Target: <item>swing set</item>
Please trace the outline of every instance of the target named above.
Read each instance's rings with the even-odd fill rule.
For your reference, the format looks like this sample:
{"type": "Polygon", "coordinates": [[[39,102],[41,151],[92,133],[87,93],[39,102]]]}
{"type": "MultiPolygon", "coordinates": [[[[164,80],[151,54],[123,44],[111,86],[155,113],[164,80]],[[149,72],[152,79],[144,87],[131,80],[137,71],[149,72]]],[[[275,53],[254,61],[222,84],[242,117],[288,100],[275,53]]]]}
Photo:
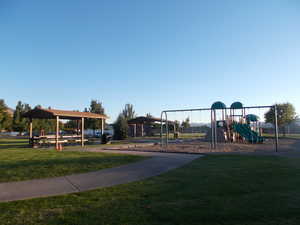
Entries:
{"type": "MultiPolygon", "coordinates": [[[[209,129],[206,133],[205,141],[210,142],[210,149],[217,149],[219,143],[234,143],[257,144],[262,144],[266,141],[262,134],[262,129],[261,124],[259,121],[259,116],[247,112],[252,110],[267,110],[273,108],[274,112],[274,148],[277,153],[278,149],[278,133],[277,110],[277,105],[269,106],[245,106],[240,102],[233,102],[229,108],[223,102],[217,101],[209,108],[176,109],[174,110],[163,110],[161,113],[161,129],[160,136],[161,140],[160,142],[161,146],[167,149],[170,142],[169,133],[168,115],[172,113],[190,113],[191,131],[193,135],[194,131],[192,120],[192,113],[197,112],[201,113],[205,112],[210,114],[209,129]]],[[[174,137],[178,138],[178,134],[175,137],[175,133],[180,133],[174,128],[174,137]]]]}

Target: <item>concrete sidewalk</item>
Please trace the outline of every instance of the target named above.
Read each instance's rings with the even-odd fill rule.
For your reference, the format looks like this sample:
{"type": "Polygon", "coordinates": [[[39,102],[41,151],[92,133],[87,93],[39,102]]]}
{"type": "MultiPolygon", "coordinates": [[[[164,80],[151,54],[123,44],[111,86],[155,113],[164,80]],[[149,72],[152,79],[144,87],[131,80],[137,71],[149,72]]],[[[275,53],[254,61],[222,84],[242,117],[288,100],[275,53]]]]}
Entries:
{"type": "MultiPolygon", "coordinates": [[[[186,164],[197,158],[201,157],[201,155],[163,153],[122,151],[112,150],[107,152],[112,153],[118,153],[151,156],[152,158],[114,168],[105,169],[98,171],[53,178],[31,180],[27,181],[0,183],[0,202],[14,201],[39,197],[43,197],[67,194],[96,189],[97,188],[115,186],[113,185],[123,184],[144,179],[150,177],[155,176],[173,169],[177,168],[186,164]]],[[[106,152],[104,151],[93,149],[92,151],[106,152]]]]}

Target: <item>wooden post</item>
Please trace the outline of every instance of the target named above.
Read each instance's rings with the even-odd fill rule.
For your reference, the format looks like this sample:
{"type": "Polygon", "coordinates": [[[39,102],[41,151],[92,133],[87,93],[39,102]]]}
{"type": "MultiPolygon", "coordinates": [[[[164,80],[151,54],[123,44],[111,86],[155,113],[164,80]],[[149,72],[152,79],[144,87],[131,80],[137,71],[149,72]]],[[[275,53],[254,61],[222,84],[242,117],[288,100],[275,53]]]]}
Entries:
{"type": "Polygon", "coordinates": [[[32,141],[33,135],[33,127],[32,118],[30,118],[29,131],[29,144],[33,145],[33,139],[32,141]]]}
{"type": "Polygon", "coordinates": [[[136,127],[138,125],[134,124],[134,137],[136,137],[136,130],[137,132],[136,127]]]}
{"type": "Polygon", "coordinates": [[[101,118],[101,137],[104,133],[104,120],[105,119],[101,118]]]}
{"type": "Polygon", "coordinates": [[[79,131],[80,127],[79,124],[79,120],[77,118],[76,123],[77,127],[77,131],[76,134],[79,135],[79,131]]]}
{"type": "Polygon", "coordinates": [[[83,148],[84,145],[84,117],[82,117],[81,120],[81,144],[83,148]]]}
{"type": "Polygon", "coordinates": [[[55,136],[56,142],[56,150],[60,149],[59,148],[59,116],[56,116],[56,138],[55,136]]]}

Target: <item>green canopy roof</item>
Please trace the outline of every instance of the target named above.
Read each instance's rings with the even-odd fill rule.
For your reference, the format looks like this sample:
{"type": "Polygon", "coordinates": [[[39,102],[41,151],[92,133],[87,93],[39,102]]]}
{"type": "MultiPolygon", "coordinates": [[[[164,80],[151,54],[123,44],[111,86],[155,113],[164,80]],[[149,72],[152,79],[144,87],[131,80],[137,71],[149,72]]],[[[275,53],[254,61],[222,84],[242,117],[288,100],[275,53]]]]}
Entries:
{"type": "Polygon", "coordinates": [[[249,122],[255,122],[259,120],[259,117],[256,115],[252,114],[248,114],[247,116],[246,114],[246,120],[249,122]]]}
{"type": "Polygon", "coordinates": [[[243,108],[243,104],[240,102],[236,102],[232,103],[230,108],[233,109],[242,109],[243,108]]]}
{"type": "Polygon", "coordinates": [[[211,109],[225,109],[226,107],[226,105],[222,102],[220,101],[216,101],[218,102],[213,103],[211,107],[211,109]]]}

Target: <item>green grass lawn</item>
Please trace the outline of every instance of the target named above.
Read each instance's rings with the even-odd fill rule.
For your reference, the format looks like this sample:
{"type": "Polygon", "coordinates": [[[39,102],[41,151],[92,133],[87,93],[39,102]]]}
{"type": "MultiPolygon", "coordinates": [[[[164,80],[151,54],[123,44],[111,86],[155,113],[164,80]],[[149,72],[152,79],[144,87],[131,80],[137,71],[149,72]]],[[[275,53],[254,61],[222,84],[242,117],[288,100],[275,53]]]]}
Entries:
{"type": "MultiPolygon", "coordinates": [[[[300,134],[286,134],[286,135],[287,138],[291,138],[300,139],[300,134]]],[[[282,135],[280,135],[280,137],[285,137],[282,135]]]]}
{"type": "MultiPolygon", "coordinates": [[[[197,138],[201,138],[205,137],[206,133],[181,133],[180,131],[179,135],[179,139],[186,139],[197,138]]],[[[146,136],[142,137],[128,138],[128,141],[133,140],[137,140],[142,139],[140,140],[146,139],[144,140],[148,139],[159,140],[161,139],[160,134],[156,134],[155,136],[146,136]]],[[[171,131],[169,134],[169,139],[174,139],[174,135],[171,131]]],[[[164,139],[166,136],[165,132],[163,135],[164,139]]]]}
{"type": "MultiPolygon", "coordinates": [[[[300,139],[300,134],[287,134],[284,136],[283,134],[279,134],[278,137],[281,138],[287,138],[300,139]]],[[[262,135],[263,137],[274,138],[274,135],[276,134],[264,134],[262,135]]]]}
{"type": "Polygon", "coordinates": [[[206,134],[204,133],[179,133],[179,138],[181,139],[198,138],[205,137],[206,134]]]}
{"type": "Polygon", "coordinates": [[[62,196],[5,203],[0,203],[0,220],[2,225],[11,224],[49,224],[53,225],[70,224],[83,225],[92,224],[105,224],[142,225],[146,224],[155,225],[161,224],[166,225],[192,224],[211,225],[260,225],[264,224],[283,225],[300,225],[300,158],[284,158],[269,156],[245,156],[231,155],[223,156],[219,155],[202,158],[196,160],[184,167],[153,178],[138,182],[81,193],[62,196]]]}
{"type": "Polygon", "coordinates": [[[140,156],[115,154],[111,153],[102,153],[71,151],[58,152],[53,149],[33,149],[26,147],[28,142],[26,140],[18,139],[0,139],[0,182],[17,181],[38,178],[53,177],[92,171],[119,166],[120,165],[134,162],[145,158],[140,156]]]}

